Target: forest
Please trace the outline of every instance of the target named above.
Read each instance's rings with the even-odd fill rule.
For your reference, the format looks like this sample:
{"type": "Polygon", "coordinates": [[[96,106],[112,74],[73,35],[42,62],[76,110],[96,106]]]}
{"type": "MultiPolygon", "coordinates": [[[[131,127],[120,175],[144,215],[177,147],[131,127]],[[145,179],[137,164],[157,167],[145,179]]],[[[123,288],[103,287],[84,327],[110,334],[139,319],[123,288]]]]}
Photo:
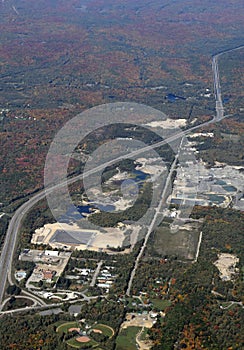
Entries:
{"type": "MultiPolygon", "coordinates": [[[[139,265],[132,287],[132,295],[139,295],[143,293],[144,308],[148,310],[161,311],[165,312],[165,317],[160,317],[148,333],[154,344],[153,350],[166,349],[171,350],[176,345],[176,349],[204,349],[208,350],[225,349],[241,350],[243,341],[243,309],[239,303],[243,298],[244,293],[243,284],[243,266],[244,258],[243,235],[244,215],[240,212],[230,209],[207,207],[196,207],[191,217],[196,219],[203,218],[202,226],[203,238],[199,257],[197,262],[183,261],[171,256],[153,257],[146,251],[139,265]],[[224,281],[220,278],[218,269],[214,264],[220,251],[239,256],[238,273],[232,281],[224,281]]],[[[115,268],[116,280],[106,299],[100,298],[89,304],[84,304],[78,317],[85,318],[91,322],[95,320],[111,326],[118,332],[120,324],[125,316],[126,310],[133,310],[129,299],[124,298],[130,269],[140,247],[140,241],[131,255],[109,255],[104,253],[75,250],[65,272],[70,274],[74,266],[93,266],[95,261],[105,260],[112,263],[115,268]]],[[[63,340],[55,331],[59,321],[72,320],[72,316],[67,313],[69,305],[64,304],[62,308],[65,313],[53,316],[43,317],[36,315],[15,316],[11,317],[5,316],[1,318],[0,330],[3,335],[0,341],[1,349],[66,349],[66,345],[63,340]],[[19,341],[19,335],[24,329],[24,335],[19,341]],[[15,331],[11,333],[12,327],[15,331]]],[[[105,349],[113,349],[115,338],[104,342],[105,349]]],[[[20,292],[16,286],[7,291],[14,296],[20,292]]],[[[89,293],[100,294],[95,289],[89,293]]],[[[140,310],[134,305],[134,311],[140,310]]],[[[64,278],[59,283],[66,283],[64,278]]]]}
{"type": "MultiPolygon", "coordinates": [[[[98,105],[116,102],[135,102],[156,108],[172,119],[186,119],[186,127],[202,123],[215,115],[215,103],[211,62],[213,54],[243,45],[243,32],[242,1],[180,0],[171,1],[161,0],[95,0],[87,1],[69,0],[51,1],[9,0],[0,2],[0,188],[0,214],[5,213],[0,219],[0,245],[2,246],[8,223],[17,208],[43,187],[44,164],[51,143],[58,130],[79,113],[98,105]]],[[[148,248],[141,260],[132,286],[133,294],[146,293],[145,308],[165,312],[165,317],[159,317],[149,334],[154,343],[153,349],[241,350],[243,346],[243,309],[238,302],[243,301],[243,232],[244,222],[243,213],[228,208],[196,207],[191,217],[204,219],[201,227],[203,238],[198,261],[194,264],[176,256],[153,256],[148,248]],[[215,262],[221,251],[239,256],[238,273],[232,281],[221,281],[215,262]]],[[[224,107],[228,117],[218,124],[212,124],[198,131],[214,132],[214,139],[198,139],[198,156],[212,167],[216,161],[243,167],[244,153],[243,95],[242,91],[243,49],[220,56],[219,69],[224,107]]],[[[73,320],[65,304],[60,315],[42,316],[32,313],[5,315],[0,318],[0,348],[22,350],[69,350],[62,334],[57,333],[56,329],[60,322],[73,320]]],[[[140,241],[132,253],[127,255],[118,254],[114,256],[97,252],[74,252],[65,272],[69,272],[80,259],[115,260],[117,279],[104,302],[101,298],[83,307],[78,317],[101,321],[112,326],[117,334],[126,311],[131,309],[131,302],[124,297],[129,275],[140,246],[140,241]]],[[[33,230],[54,219],[45,201],[40,201],[24,219],[15,256],[15,267],[27,269],[27,278],[34,267],[32,263],[18,262],[18,255],[22,247],[35,248],[29,243],[33,230]]],[[[149,138],[142,128],[132,134],[124,129],[112,127],[104,133],[99,130],[83,141],[79,149],[87,156],[99,145],[114,137],[135,137],[149,143],[157,140],[157,136],[149,138]]],[[[151,188],[148,184],[143,189],[134,208],[116,216],[101,213],[93,217],[95,223],[114,226],[119,220],[137,220],[150,204],[151,188]]],[[[23,282],[6,289],[12,303],[24,286],[23,282]]],[[[157,151],[168,166],[172,162],[173,154],[169,149],[162,148],[157,151]]],[[[76,174],[82,170],[84,163],[72,160],[69,165],[69,174],[76,174]]],[[[113,350],[116,342],[114,338],[103,343],[104,350],[113,350]]],[[[71,186],[74,201],[83,192],[71,186]]],[[[115,171],[113,167],[103,174],[103,181],[115,171]]],[[[60,279],[60,286],[69,286],[64,274],[60,279]]],[[[131,164],[127,163],[127,168],[131,169],[131,164]]],[[[98,291],[88,290],[92,294],[98,291]]]]}

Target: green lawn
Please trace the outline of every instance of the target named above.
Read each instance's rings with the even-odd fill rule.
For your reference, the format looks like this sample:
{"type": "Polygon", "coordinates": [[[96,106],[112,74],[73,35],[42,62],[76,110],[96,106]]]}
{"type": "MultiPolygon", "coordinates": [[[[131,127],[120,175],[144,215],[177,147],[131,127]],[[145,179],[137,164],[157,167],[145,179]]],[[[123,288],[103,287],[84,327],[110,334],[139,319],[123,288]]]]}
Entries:
{"type": "Polygon", "coordinates": [[[154,299],[150,299],[153,305],[157,310],[164,311],[166,307],[170,306],[171,304],[172,303],[168,300],[154,299]]]}
{"type": "Polygon", "coordinates": [[[172,234],[172,233],[168,224],[163,224],[157,228],[155,232],[154,240],[149,243],[148,250],[149,254],[162,256],[163,255],[175,255],[180,258],[189,259],[193,259],[195,256],[196,249],[198,242],[199,235],[199,231],[196,223],[196,227],[191,229],[191,231],[185,230],[181,230],[176,233],[172,234]]]}
{"type": "MultiPolygon", "coordinates": [[[[88,345],[93,347],[97,347],[99,344],[93,339],[86,343],[81,343],[77,341],[76,340],[77,336],[76,336],[71,339],[70,339],[66,342],[69,346],[80,349],[84,348],[88,345]]],[[[68,333],[70,328],[80,328],[80,326],[78,322],[65,322],[67,323],[63,323],[58,326],[56,331],[60,333],[65,332],[63,333],[68,333]]],[[[114,334],[114,332],[112,328],[104,324],[96,324],[91,328],[101,330],[106,337],[107,335],[110,339],[114,334]]]]}
{"type": "MultiPolygon", "coordinates": [[[[72,347],[74,348],[78,348],[78,350],[81,346],[83,344],[78,342],[74,339],[76,338],[73,338],[71,339],[67,341],[66,340],[66,344],[67,344],[72,347]]],[[[88,344],[87,342],[86,344],[88,344]]]]}
{"type": "Polygon", "coordinates": [[[146,340],[147,338],[148,330],[149,329],[145,328],[144,329],[140,336],[140,340],[146,340]]]}
{"type": "Polygon", "coordinates": [[[94,329],[98,329],[102,331],[103,333],[103,335],[108,336],[110,339],[114,334],[114,332],[111,327],[108,326],[103,324],[97,324],[92,327],[94,329]]]}
{"type": "Polygon", "coordinates": [[[86,345],[93,346],[93,347],[99,344],[92,339],[89,342],[85,343],[81,343],[77,341],[76,342],[76,337],[73,338],[67,341],[67,344],[72,347],[78,348],[80,349],[84,347],[85,348],[88,346],[86,345]]]}
{"type": "Polygon", "coordinates": [[[65,332],[63,333],[68,333],[69,328],[80,328],[79,324],[77,323],[79,322],[66,322],[68,323],[64,323],[59,326],[58,326],[56,331],[60,333],[65,332]]]}
{"type": "Polygon", "coordinates": [[[117,338],[116,343],[116,350],[137,350],[136,343],[136,337],[140,329],[140,327],[129,327],[125,329],[122,329],[120,333],[117,338]]]}

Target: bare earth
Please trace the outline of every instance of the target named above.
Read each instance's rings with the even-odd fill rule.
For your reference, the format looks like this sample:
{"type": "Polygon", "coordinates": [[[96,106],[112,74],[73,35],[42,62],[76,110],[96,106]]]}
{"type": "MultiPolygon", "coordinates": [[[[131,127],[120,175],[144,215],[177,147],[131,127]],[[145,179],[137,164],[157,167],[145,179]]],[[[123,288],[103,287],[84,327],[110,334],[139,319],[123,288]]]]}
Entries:
{"type": "Polygon", "coordinates": [[[223,253],[219,254],[218,255],[218,260],[214,263],[220,272],[220,278],[224,280],[231,280],[238,271],[236,267],[235,267],[238,262],[239,262],[239,258],[233,254],[223,253]]]}
{"type": "Polygon", "coordinates": [[[90,341],[90,338],[86,336],[79,336],[81,337],[77,337],[76,340],[77,341],[81,343],[86,343],[90,341]]]}
{"type": "Polygon", "coordinates": [[[138,327],[142,327],[151,328],[153,325],[153,321],[149,315],[142,315],[131,313],[132,314],[127,314],[126,321],[123,322],[121,326],[121,328],[125,328],[134,326],[138,327]]]}
{"type": "Polygon", "coordinates": [[[153,121],[149,123],[145,124],[146,125],[150,127],[155,128],[159,127],[162,128],[171,129],[183,126],[187,125],[186,124],[186,119],[179,119],[175,120],[168,118],[166,120],[160,121],[153,121]]]}
{"type": "Polygon", "coordinates": [[[102,334],[103,332],[101,330],[97,329],[93,329],[93,332],[96,333],[102,334]]]}
{"type": "Polygon", "coordinates": [[[80,328],[69,328],[68,332],[69,331],[70,332],[75,331],[79,332],[80,330],[80,328]]]}

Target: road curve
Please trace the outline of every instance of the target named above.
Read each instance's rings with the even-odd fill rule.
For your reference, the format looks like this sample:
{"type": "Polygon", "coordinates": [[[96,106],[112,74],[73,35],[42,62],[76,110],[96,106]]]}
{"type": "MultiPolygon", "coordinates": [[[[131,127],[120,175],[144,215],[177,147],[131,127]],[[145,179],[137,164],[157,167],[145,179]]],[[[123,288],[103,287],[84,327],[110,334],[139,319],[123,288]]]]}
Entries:
{"type": "MultiPolygon", "coordinates": [[[[148,231],[146,235],[142,246],[136,258],[134,266],[131,273],[126,292],[126,296],[130,296],[133,280],[141,258],[143,254],[152,231],[153,231],[154,225],[160,212],[160,209],[166,201],[167,190],[169,185],[172,174],[175,168],[176,164],[178,158],[182,143],[184,137],[182,137],[181,143],[179,147],[178,152],[173,163],[172,163],[170,171],[168,175],[164,189],[163,189],[161,201],[156,209],[154,217],[151,223],[148,228],[148,231]]],[[[220,121],[229,115],[224,116],[224,110],[222,101],[220,81],[219,77],[218,64],[218,57],[224,53],[234,51],[234,50],[243,48],[244,46],[240,46],[240,47],[225,51],[217,54],[213,56],[212,63],[212,67],[214,84],[214,88],[216,104],[216,115],[212,121],[202,124],[201,127],[214,121],[216,122],[220,121]]],[[[200,246],[202,238],[202,231],[200,234],[195,261],[197,260],[199,254],[200,246]]],[[[196,126],[187,130],[187,133],[191,132],[196,126]]]]}
{"type": "MultiPolygon", "coordinates": [[[[17,237],[22,223],[23,218],[32,207],[41,200],[45,198],[47,194],[51,193],[56,189],[61,188],[78,180],[97,172],[102,169],[113,164],[114,163],[123,159],[130,158],[144,152],[166,144],[183,137],[188,134],[202,127],[214,122],[219,121],[225,118],[222,104],[218,70],[218,58],[222,53],[233,51],[243,47],[238,47],[213,56],[212,67],[213,68],[216,103],[216,116],[211,120],[177,133],[171,136],[167,139],[142,148],[141,149],[115,159],[84,173],[69,179],[61,183],[52,185],[51,187],[44,189],[39,192],[18,208],[14,214],[9,224],[0,258],[0,304],[2,303],[6,284],[8,278],[9,283],[13,285],[12,274],[12,265],[13,257],[16,246],[17,237]]],[[[39,302],[43,304],[42,300],[38,298],[39,302]]]]}
{"type": "Polygon", "coordinates": [[[63,182],[42,190],[36,194],[26,202],[17,209],[12,218],[9,224],[3,248],[1,253],[0,264],[0,305],[3,299],[5,286],[6,285],[7,277],[10,284],[13,284],[12,275],[12,265],[13,257],[16,245],[17,237],[18,233],[20,229],[23,218],[32,207],[37,203],[55,190],[75,182],[80,179],[87,177],[123,159],[130,158],[138,155],[146,151],[153,149],[171,142],[183,137],[191,132],[209,124],[215,121],[215,117],[211,120],[172,135],[167,139],[148,146],[143,147],[139,150],[134,151],[126,155],[121,156],[117,158],[98,166],[97,167],[82,174],[78,175],[63,182]]]}

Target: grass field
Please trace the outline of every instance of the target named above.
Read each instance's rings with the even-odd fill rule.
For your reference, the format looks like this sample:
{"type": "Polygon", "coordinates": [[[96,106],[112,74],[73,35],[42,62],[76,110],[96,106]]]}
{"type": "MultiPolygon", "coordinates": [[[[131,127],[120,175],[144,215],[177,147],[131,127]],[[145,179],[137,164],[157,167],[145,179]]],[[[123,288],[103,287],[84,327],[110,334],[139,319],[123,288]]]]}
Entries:
{"type": "Polygon", "coordinates": [[[77,322],[66,322],[68,323],[64,323],[59,326],[58,326],[56,331],[60,333],[65,332],[63,333],[68,333],[68,330],[71,328],[80,328],[79,323],[77,322]]]}
{"type": "MultiPolygon", "coordinates": [[[[99,343],[93,339],[91,338],[89,342],[85,343],[81,343],[76,340],[77,336],[74,336],[74,337],[66,341],[66,343],[70,346],[74,348],[82,349],[87,347],[88,346],[94,347],[98,350],[99,343]]],[[[65,333],[65,334],[69,333],[69,329],[72,328],[80,328],[80,326],[78,322],[68,322],[60,324],[59,324],[56,330],[59,333],[65,333]]],[[[104,324],[97,324],[93,325],[92,329],[97,329],[102,331],[103,335],[104,335],[110,338],[114,335],[114,331],[111,327],[104,324]]]]}
{"type": "Polygon", "coordinates": [[[136,337],[139,331],[140,331],[140,327],[129,327],[125,329],[122,329],[116,341],[116,350],[137,350],[136,341],[136,337]]]}
{"type": "Polygon", "coordinates": [[[199,231],[196,227],[191,230],[180,230],[176,233],[172,233],[169,228],[166,224],[157,228],[154,235],[150,240],[148,249],[151,256],[158,255],[162,256],[163,255],[167,255],[176,256],[180,258],[187,259],[192,259],[195,257],[199,236],[199,231]]]}
{"type": "Polygon", "coordinates": [[[170,306],[171,304],[172,303],[168,300],[154,299],[150,299],[153,305],[156,309],[160,311],[164,311],[166,307],[170,306]]]}
{"type": "Polygon", "coordinates": [[[102,331],[103,333],[103,335],[108,336],[110,339],[114,334],[114,332],[112,328],[106,325],[102,324],[97,324],[92,327],[94,329],[98,329],[102,331]]]}
{"type": "Polygon", "coordinates": [[[146,328],[145,327],[140,336],[140,340],[146,340],[147,339],[148,329],[146,328]]]}
{"type": "Polygon", "coordinates": [[[67,343],[69,346],[80,349],[85,348],[87,348],[88,345],[93,347],[99,344],[92,339],[89,342],[85,343],[81,343],[75,340],[77,339],[73,338],[69,340],[68,339],[67,343]]]}

